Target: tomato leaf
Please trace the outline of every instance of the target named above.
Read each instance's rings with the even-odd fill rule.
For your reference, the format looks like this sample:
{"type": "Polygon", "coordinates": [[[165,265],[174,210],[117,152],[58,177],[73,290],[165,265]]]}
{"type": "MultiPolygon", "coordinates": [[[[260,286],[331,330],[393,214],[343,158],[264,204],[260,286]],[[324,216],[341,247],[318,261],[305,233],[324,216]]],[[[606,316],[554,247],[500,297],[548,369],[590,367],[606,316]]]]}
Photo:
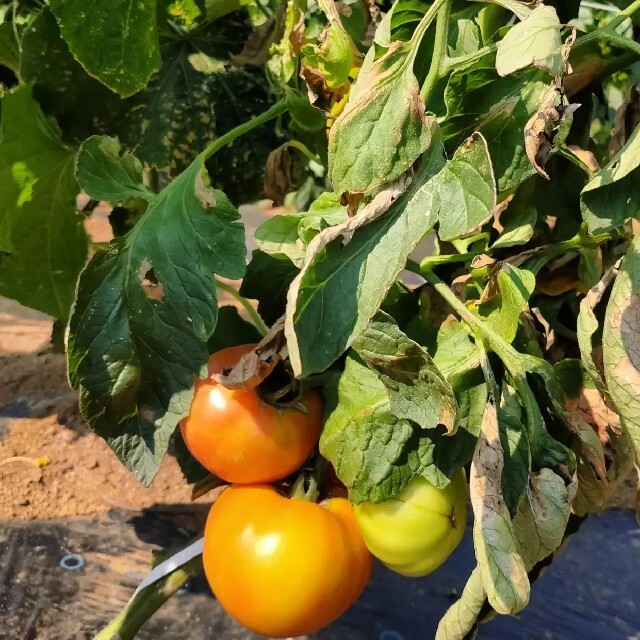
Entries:
{"type": "Polygon", "coordinates": [[[443,240],[451,240],[467,234],[479,228],[490,219],[496,204],[496,185],[486,141],[480,134],[474,134],[457,149],[454,155],[438,176],[440,207],[438,235],[443,240]]]}
{"type": "Polygon", "coordinates": [[[553,76],[559,76],[564,70],[564,62],[562,52],[563,45],[560,33],[562,26],[559,21],[555,8],[547,6],[539,6],[532,11],[530,15],[521,22],[512,27],[498,44],[496,59],[496,69],[500,76],[506,76],[526,67],[533,65],[545,70],[553,76]]]}
{"type": "Polygon", "coordinates": [[[388,211],[365,226],[356,229],[347,244],[343,244],[343,238],[338,227],[330,228],[317,236],[313,242],[322,249],[315,254],[310,245],[304,266],[289,290],[286,331],[291,362],[296,375],[306,375],[324,370],[338,358],[364,329],[383,301],[389,289],[405,265],[407,259],[423,235],[432,228],[437,214],[434,176],[443,165],[442,151],[439,145],[435,145],[423,160],[419,173],[405,194],[392,203],[388,211]],[[326,246],[322,245],[325,237],[332,238],[326,246]]]}
{"type": "Polygon", "coordinates": [[[519,553],[518,544],[512,521],[502,495],[502,475],[504,467],[504,456],[500,439],[497,413],[494,399],[490,397],[485,409],[481,433],[471,465],[470,482],[471,502],[475,517],[473,537],[476,556],[489,602],[498,613],[516,613],[527,605],[530,593],[530,585],[523,559],[519,553]]]}
{"type": "MultiPolygon", "coordinates": [[[[504,227],[500,234],[492,246],[493,249],[500,248],[504,248],[526,244],[533,236],[537,219],[537,211],[535,207],[531,206],[523,206],[522,208],[516,209],[509,208],[504,216],[504,227]]],[[[502,216],[500,221],[503,222],[502,216]]]]}
{"type": "Polygon", "coordinates": [[[530,16],[533,10],[529,5],[530,3],[525,0],[521,1],[519,0],[478,0],[482,2],[491,3],[499,5],[514,13],[520,20],[524,20],[530,16]]]}
{"type": "Polygon", "coordinates": [[[301,216],[297,214],[288,214],[286,215],[277,215],[269,218],[256,229],[254,236],[258,248],[264,253],[279,259],[288,259],[300,268],[304,261],[305,247],[298,233],[298,228],[301,221],[301,216]]]}
{"type": "Polygon", "coordinates": [[[636,458],[640,461],[640,235],[636,235],[624,259],[614,284],[607,309],[603,331],[603,355],[605,378],[611,396],[618,410],[623,426],[631,441],[636,453],[636,458]]]}
{"type": "Polygon", "coordinates": [[[329,175],[335,192],[374,193],[384,186],[397,180],[409,169],[431,144],[436,128],[436,119],[425,114],[425,106],[420,95],[420,88],[413,71],[413,65],[420,40],[414,43],[393,43],[387,52],[372,64],[369,69],[363,69],[351,91],[349,99],[343,112],[331,128],[329,138],[329,175]],[[375,138],[375,145],[368,143],[375,138]]]}
{"type": "Polygon", "coordinates": [[[253,254],[240,288],[240,294],[247,298],[258,300],[258,312],[267,325],[271,325],[284,314],[286,306],[286,298],[288,289],[298,270],[290,260],[273,257],[259,250],[255,250],[253,254]],[[268,278],[264,278],[266,273],[270,274],[268,278]]]}
{"type": "Polygon", "coordinates": [[[457,427],[457,403],[451,387],[438,370],[427,352],[403,333],[392,318],[380,310],[373,318],[366,329],[353,343],[353,348],[370,369],[376,372],[387,390],[391,411],[397,418],[411,420],[424,429],[431,429],[441,425],[445,427],[448,433],[453,433],[457,427]]]}
{"type": "Polygon", "coordinates": [[[520,319],[529,299],[535,288],[535,277],[532,272],[508,265],[503,265],[497,276],[497,284],[499,288],[500,294],[480,308],[481,314],[490,322],[493,329],[508,342],[512,342],[515,338],[520,319]]]}
{"type": "Polygon", "coordinates": [[[110,138],[92,137],[84,144],[77,157],[77,176],[83,189],[94,198],[127,194],[143,196],[149,203],[146,213],[127,235],[113,241],[107,249],[97,252],[81,275],[75,307],[71,317],[68,344],[69,375],[72,385],[80,390],[81,409],[93,430],[104,438],[123,463],[142,482],[149,485],[158,470],[176,425],[188,412],[193,393],[194,375],[206,375],[207,342],[217,323],[217,305],[213,274],[231,278],[242,277],[245,267],[245,250],[242,226],[238,222],[239,214],[222,192],[210,189],[208,175],[200,158],[160,193],[153,194],[140,185],[141,166],[130,154],[118,155],[119,145],[110,138]]]}
{"type": "Polygon", "coordinates": [[[463,640],[473,629],[486,602],[486,594],[480,569],[476,567],[471,574],[464,588],[460,597],[447,611],[439,623],[434,640],[463,640]]]}
{"type": "Polygon", "coordinates": [[[493,57],[487,56],[470,70],[462,69],[450,75],[445,92],[445,101],[447,105],[447,119],[443,125],[444,137],[458,144],[475,131],[481,132],[487,142],[499,193],[511,191],[536,172],[526,155],[524,129],[532,116],[537,113],[547,87],[544,73],[538,69],[503,78],[498,77],[495,70],[493,57]]]}
{"type": "Polygon", "coordinates": [[[437,486],[446,486],[453,475],[468,461],[465,457],[469,440],[475,442],[473,435],[461,424],[454,436],[444,436],[444,430],[425,430],[408,420],[397,418],[392,411],[387,389],[374,371],[370,369],[355,355],[350,355],[335,390],[329,387],[331,410],[321,437],[320,452],[332,463],[340,479],[348,487],[350,499],[356,503],[366,501],[381,502],[399,493],[414,477],[422,476],[437,486]]]}
{"type": "Polygon", "coordinates": [[[97,78],[104,84],[124,97],[134,94],[145,86],[153,73],[161,67],[156,20],[156,3],[131,0],[95,0],[88,11],[84,0],[52,0],[51,7],[60,26],[62,35],[73,53],[89,74],[97,78]]]}
{"type": "Polygon", "coordinates": [[[0,141],[0,294],[60,319],[66,322],[73,299],[77,278],[87,258],[88,244],[81,217],[76,212],[75,199],[80,189],[73,173],[74,156],[72,152],[62,144],[57,124],[45,116],[32,96],[29,86],[22,86],[13,92],[5,94],[2,103],[2,137],[0,141]]]}
{"type": "Polygon", "coordinates": [[[637,127],[625,145],[610,161],[584,188],[581,195],[581,206],[583,218],[592,233],[599,233],[612,230],[623,225],[629,218],[637,216],[640,209],[640,127],[637,127]]]}
{"type": "Polygon", "coordinates": [[[11,70],[16,74],[19,74],[20,66],[20,50],[18,41],[14,29],[14,25],[9,22],[0,23],[0,65],[5,66],[11,70]]]}
{"type": "Polygon", "coordinates": [[[531,455],[529,437],[516,391],[504,381],[498,413],[498,418],[501,442],[504,454],[504,465],[502,475],[502,484],[504,499],[510,514],[514,514],[526,489],[531,469],[531,455]]]}
{"type": "Polygon", "coordinates": [[[565,480],[549,469],[544,469],[531,475],[527,488],[526,499],[521,500],[518,511],[512,520],[520,552],[528,571],[557,550],[563,539],[571,512],[571,504],[577,488],[575,480],[566,487],[565,480]]]}

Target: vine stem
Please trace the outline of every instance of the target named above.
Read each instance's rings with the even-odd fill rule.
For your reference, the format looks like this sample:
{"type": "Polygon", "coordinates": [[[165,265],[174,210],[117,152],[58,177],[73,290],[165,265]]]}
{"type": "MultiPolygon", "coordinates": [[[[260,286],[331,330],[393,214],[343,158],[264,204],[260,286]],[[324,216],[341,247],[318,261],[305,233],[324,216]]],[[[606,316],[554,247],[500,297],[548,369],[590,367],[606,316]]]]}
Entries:
{"type": "Polygon", "coordinates": [[[445,0],[444,4],[440,7],[437,15],[436,24],[435,40],[433,54],[429,71],[421,90],[421,97],[426,106],[435,86],[441,77],[441,68],[444,62],[447,58],[447,50],[449,27],[449,22],[451,11],[452,0],[445,0]]]}
{"type": "Polygon", "coordinates": [[[181,588],[193,577],[203,571],[202,556],[200,554],[160,580],[148,586],[133,597],[118,616],[104,629],[95,636],[94,640],[133,640],[142,626],[162,605],[170,597],[181,588]]]}
{"type": "Polygon", "coordinates": [[[266,111],[259,115],[242,124],[212,141],[199,155],[203,162],[208,159],[221,149],[243,135],[273,119],[277,118],[285,112],[287,108],[284,100],[280,100],[273,105],[266,111]]]}
{"type": "Polygon", "coordinates": [[[263,337],[268,333],[268,328],[261,317],[256,310],[247,299],[240,295],[240,293],[232,286],[216,278],[216,287],[231,295],[233,297],[240,303],[247,312],[257,329],[263,337]]]}

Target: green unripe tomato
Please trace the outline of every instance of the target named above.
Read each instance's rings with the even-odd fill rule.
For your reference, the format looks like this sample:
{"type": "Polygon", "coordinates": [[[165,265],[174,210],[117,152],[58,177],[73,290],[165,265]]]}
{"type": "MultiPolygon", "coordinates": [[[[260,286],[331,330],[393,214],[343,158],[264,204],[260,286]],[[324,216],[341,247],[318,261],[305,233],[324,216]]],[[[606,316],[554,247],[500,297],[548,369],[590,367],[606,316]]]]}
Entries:
{"type": "Polygon", "coordinates": [[[467,490],[465,474],[463,468],[444,489],[438,489],[423,478],[416,478],[393,499],[380,503],[363,503],[355,507],[355,514],[366,544],[370,551],[388,567],[399,574],[410,577],[420,577],[432,572],[444,563],[461,541],[465,530],[467,490]]]}

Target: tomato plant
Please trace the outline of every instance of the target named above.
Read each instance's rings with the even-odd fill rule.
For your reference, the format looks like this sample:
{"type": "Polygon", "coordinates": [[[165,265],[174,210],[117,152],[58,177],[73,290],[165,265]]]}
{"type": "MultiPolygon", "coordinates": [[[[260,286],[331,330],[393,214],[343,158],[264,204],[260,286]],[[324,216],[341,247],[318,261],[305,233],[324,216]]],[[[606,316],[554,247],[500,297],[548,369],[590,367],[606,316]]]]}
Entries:
{"type": "Polygon", "coordinates": [[[205,530],[203,559],[205,571],[215,595],[226,610],[250,629],[269,637],[293,637],[312,633],[327,625],[348,609],[364,590],[371,574],[372,560],[360,534],[351,506],[345,498],[331,498],[320,505],[308,501],[282,497],[269,485],[233,485],[222,493],[210,511],[205,530]]]}
{"type": "MultiPolygon", "coordinates": [[[[322,425],[322,403],[318,393],[308,390],[300,401],[300,407],[281,408],[265,403],[255,390],[230,390],[210,378],[196,381],[194,398],[189,415],[181,424],[182,436],[189,450],[206,469],[228,482],[247,483],[271,482],[284,478],[301,467],[317,443],[322,425]]],[[[209,376],[221,373],[225,367],[236,365],[242,355],[253,350],[254,344],[224,349],[211,356],[208,365],[209,376]]]]}
{"type": "Polygon", "coordinates": [[[356,517],[369,550],[393,571],[409,577],[423,576],[436,570],[451,554],[462,540],[466,523],[467,490],[465,474],[461,469],[446,487],[439,489],[421,477],[414,478],[404,489],[391,499],[380,503],[365,502],[356,506],[356,517]]]}
{"type": "MultiPolygon", "coordinates": [[[[53,316],[65,338],[69,377],[87,422],[142,484],[151,484],[167,452],[175,456],[198,494],[225,481],[205,470],[189,452],[178,428],[183,420],[187,443],[205,464],[226,478],[254,479],[248,469],[270,469],[276,437],[251,440],[253,460],[233,476],[207,459],[216,446],[237,455],[248,442],[221,446],[222,439],[244,430],[235,421],[222,417],[197,445],[190,429],[208,391],[232,398],[300,399],[307,412],[277,414],[297,435],[325,407],[319,445],[307,439],[290,467],[263,476],[278,482],[276,490],[321,499],[323,462],[328,461],[354,504],[386,504],[423,482],[446,492],[466,468],[477,568],[440,623],[436,638],[463,638],[495,613],[514,614],[526,606],[539,563],[551,561],[566,535],[597,509],[640,460],[639,282],[640,258],[639,0],[598,3],[576,0],[344,0],[94,0],[89,10],[84,0],[0,0],[0,293],[53,316]],[[245,227],[237,207],[263,195],[283,206],[252,234],[256,248],[247,260],[245,227]],[[111,208],[112,242],[92,244],[83,224],[99,201],[111,208]],[[247,343],[257,344],[236,365],[208,372],[209,354],[247,343]],[[235,297],[236,306],[217,304],[220,290],[235,297]]],[[[199,566],[193,559],[136,596],[108,632],[131,638],[148,615],[199,566]]],[[[282,605],[282,612],[314,627],[328,620],[282,605]]],[[[252,424],[267,432],[276,415],[266,410],[252,424]]],[[[272,493],[267,503],[303,508],[272,493]]]]}

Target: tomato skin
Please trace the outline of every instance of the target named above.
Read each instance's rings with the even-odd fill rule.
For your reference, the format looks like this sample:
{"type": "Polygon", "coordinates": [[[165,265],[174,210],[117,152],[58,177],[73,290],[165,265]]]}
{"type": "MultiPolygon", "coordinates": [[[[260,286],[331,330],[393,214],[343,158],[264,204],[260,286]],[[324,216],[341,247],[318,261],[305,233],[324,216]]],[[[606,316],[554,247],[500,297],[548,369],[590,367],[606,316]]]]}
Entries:
{"type": "MultiPolygon", "coordinates": [[[[231,390],[212,380],[196,380],[194,397],[188,417],[181,421],[181,431],[186,445],[197,460],[211,472],[230,483],[251,483],[272,482],[286,477],[301,467],[319,440],[323,420],[323,405],[321,397],[316,391],[307,391],[301,399],[308,413],[293,409],[278,410],[262,401],[255,390],[231,390]]],[[[210,357],[208,367],[210,376],[236,364],[242,355],[252,350],[255,345],[243,345],[222,350],[210,357]]]]}
{"type": "Polygon", "coordinates": [[[461,541],[465,531],[467,490],[465,474],[463,468],[444,489],[438,489],[423,478],[416,478],[393,499],[380,503],[363,503],[355,507],[356,517],[369,550],[393,571],[408,577],[419,577],[431,573],[444,563],[461,541]]]}
{"type": "Polygon", "coordinates": [[[294,637],[312,633],[325,626],[344,613],[362,593],[371,575],[372,558],[363,541],[351,505],[344,498],[331,498],[320,504],[283,497],[270,485],[233,485],[222,492],[210,511],[205,528],[203,557],[205,572],[211,588],[225,610],[250,630],[271,637],[294,637]]]}

